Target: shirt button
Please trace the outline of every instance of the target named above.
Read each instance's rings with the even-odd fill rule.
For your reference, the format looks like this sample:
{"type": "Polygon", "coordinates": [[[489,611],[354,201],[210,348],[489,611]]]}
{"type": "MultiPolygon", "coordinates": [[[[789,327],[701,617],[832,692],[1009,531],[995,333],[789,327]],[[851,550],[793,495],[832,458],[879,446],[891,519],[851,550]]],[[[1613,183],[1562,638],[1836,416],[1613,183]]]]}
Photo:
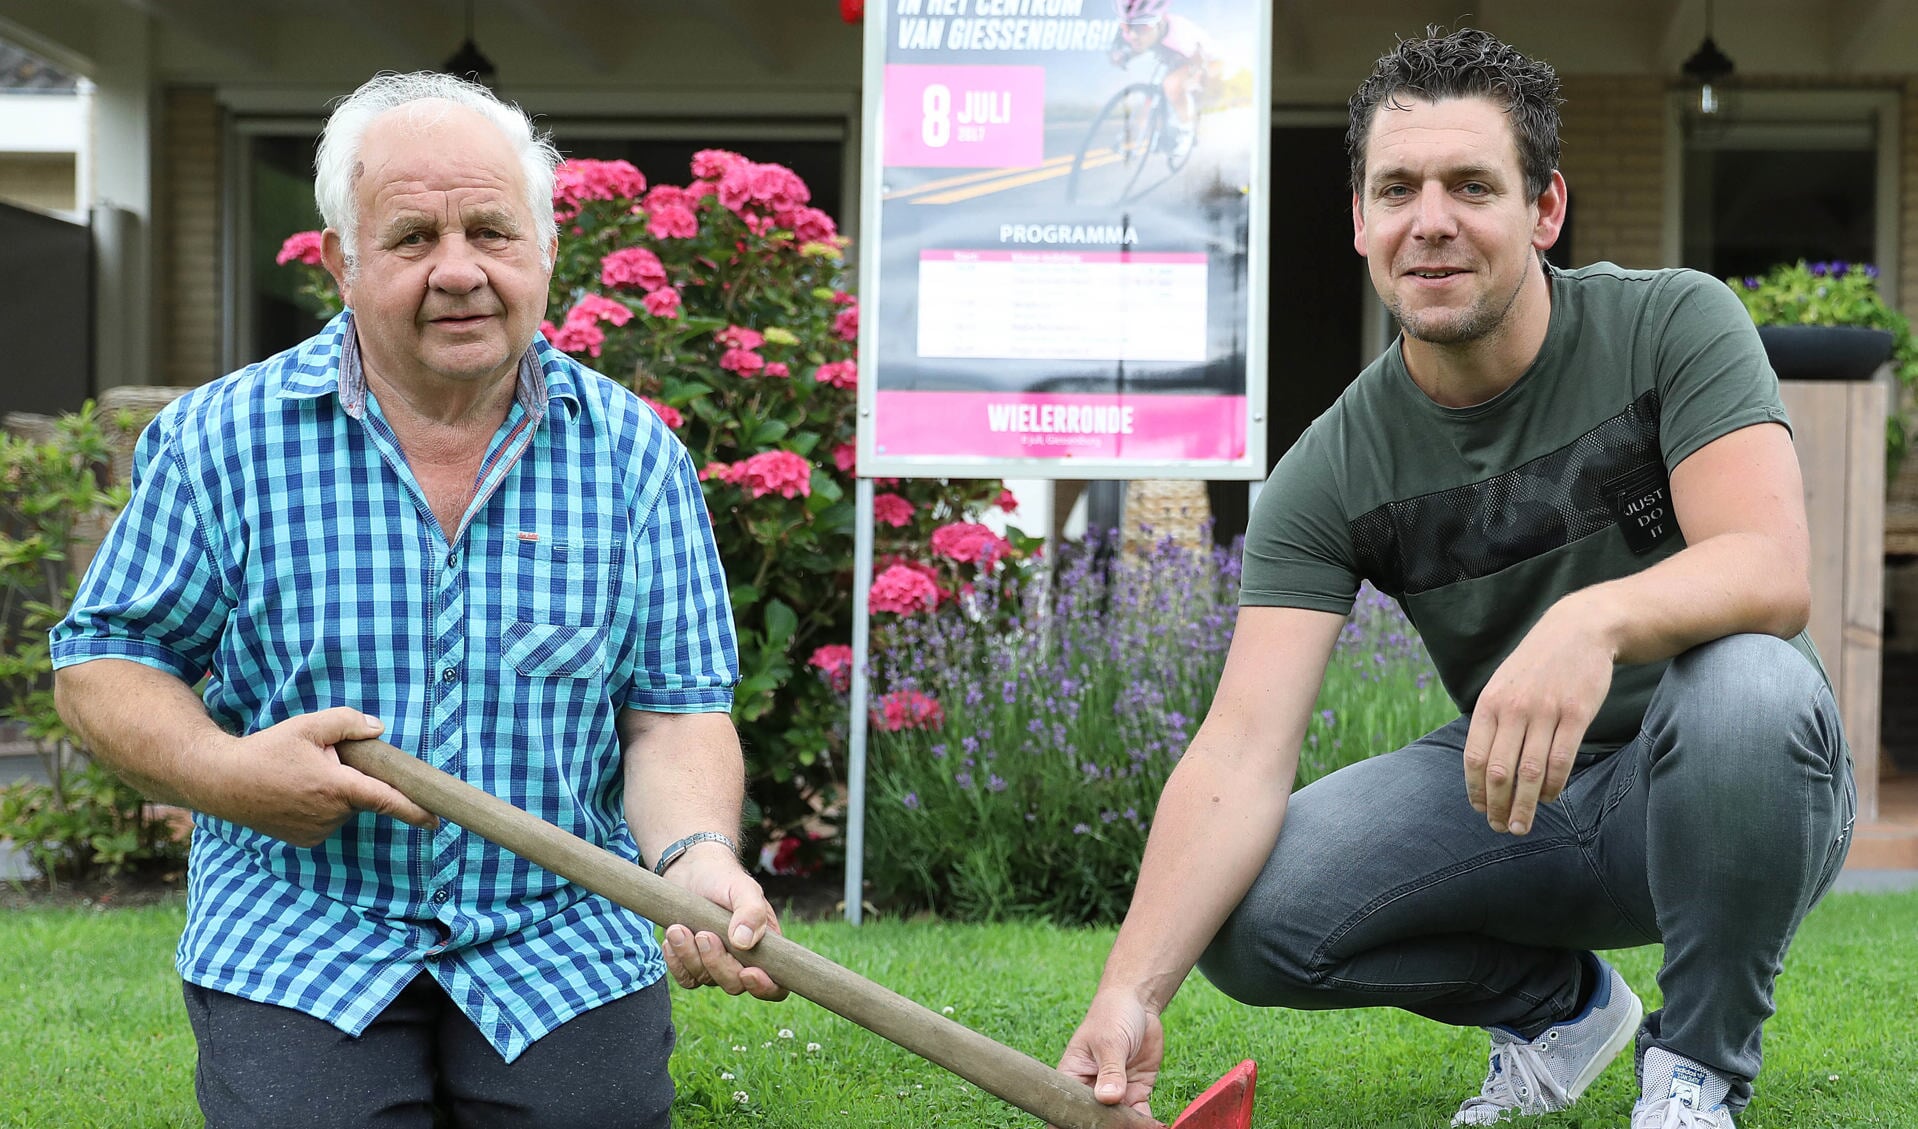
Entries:
{"type": "Polygon", "coordinates": [[[457,680],[457,669],[452,666],[445,667],[441,674],[442,681],[450,684],[457,680]]]}
{"type": "Polygon", "coordinates": [[[443,887],[434,892],[432,896],[432,901],[436,904],[444,904],[448,899],[450,895],[448,889],[443,887]]]}
{"type": "Polygon", "coordinates": [[[457,569],[459,560],[457,552],[449,552],[445,559],[445,565],[446,569],[451,570],[457,569]]]}

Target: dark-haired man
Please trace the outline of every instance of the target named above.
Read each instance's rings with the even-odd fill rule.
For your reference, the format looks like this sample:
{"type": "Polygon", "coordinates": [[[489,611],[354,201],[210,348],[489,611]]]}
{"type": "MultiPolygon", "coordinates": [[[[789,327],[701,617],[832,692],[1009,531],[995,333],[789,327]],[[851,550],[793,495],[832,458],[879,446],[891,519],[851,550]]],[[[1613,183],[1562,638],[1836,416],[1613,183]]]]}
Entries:
{"type": "Polygon", "coordinates": [[[1856,796],[1828,681],[1804,632],[1809,602],[1802,487],[1775,381],[1748,317],[1722,284],[1689,271],[1555,270],[1542,259],[1564,223],[1567,195],[1558,164],[1558,84],[1551,68],[1478,31],[1401,42],[1350,100],[1354,242],[1403,334],[1289,450],[1262,494],[1247,537],[1240,621],[1212,709],[1162,795],[1131,910],[1060,1068],[1093,1084],[1101,1101],[1144,1106],[1164,1051],[1160,1014],[1193,965],[1244,1003],[1311,1009],[1388,1006],[1490,1033],[1490,1071],[1450,1123],[1477,1126],[1567,1108],[1634,1038],[1641,1089],[1633,1129],[1727,1129],[1751,1096],[1773,981],[1795,929],[1843,864],[1856,796]],[[1463,717],[1422,739],[1290,793],[1304,729],[1330,652],[1362,579],[1393,595],[1418,627],[1463,717]],[[1626,981],[1591,950],[1663,942],[1663,1009],[1648,1016],[1626,981]]]}

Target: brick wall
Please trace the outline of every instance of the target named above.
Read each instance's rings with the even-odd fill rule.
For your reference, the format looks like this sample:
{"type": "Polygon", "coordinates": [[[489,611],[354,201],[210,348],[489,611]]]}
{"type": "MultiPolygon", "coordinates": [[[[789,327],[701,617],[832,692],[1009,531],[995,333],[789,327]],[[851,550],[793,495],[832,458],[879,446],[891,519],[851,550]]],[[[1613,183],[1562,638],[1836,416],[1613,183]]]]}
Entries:
{"type": "Polygon", "coordinates": [[[160,362],[152,373],[155,383],[183,386],[199,385],[220,375],[221,305],[220,234],[222,116],[211,89],[174,86],[166,91],[162,108],[156,209],[161,243],[160,292],[155,313],[159,326],[160,362]]]}
{"type": "Polygon", "coordinates": [[[1661,245],[1666,177],[1676,172],[1665,168],[1665,90],[1660,78],[1567,76],[1563,81],[1561,168],[1568,183],[1574,227],[1572,253],[1578,265],[1604,260],[1628,267],[1665,267],[1661,245]]]}

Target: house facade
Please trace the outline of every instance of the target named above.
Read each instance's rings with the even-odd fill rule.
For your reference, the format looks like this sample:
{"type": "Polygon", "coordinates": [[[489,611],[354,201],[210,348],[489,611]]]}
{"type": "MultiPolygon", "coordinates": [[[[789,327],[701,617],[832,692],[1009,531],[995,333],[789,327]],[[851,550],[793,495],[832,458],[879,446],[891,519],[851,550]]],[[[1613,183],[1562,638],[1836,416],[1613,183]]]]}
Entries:
{"type": "MultiPolygon", "coordinates": [[[[71,75],[86,152],[68,211],[88,214],[110,247],[95,280],[96,338],[91,391],[124,384],[195,385],[301,339],[314,323],[294,300],[294,278],[272,260],[284,236],[318,224],[311,197],[312,148],[329,103],[377,71],[438,68],[467,40],[494,65],[496,89],[540,117],[567,155],[629,159],[654,180],[679,181],[692,150],[719,145],[796,168],[849,236],[859,237],[862,26],[847,23],[836,0],[195,0],[0,0],[0,40],[71,75]]],[[[1381,52],[1432,25],[1478,25],[1556,66],[1564,83],[1563,169],[1570,187],[1570,220],[1553,260],[1569,266],[1607,260],[1629,267],[1689,266],[1730,277],[1798,258],[1873,262],[1889,300],[1918,317],[1918,5],[1895,0],[1487,0],[1467,8],[1426,0],[1273,0],[1269,455],[1276,457],[1393,332],[1351,249],[1344,102],[1381,52]],[[1735,66],[1714,88],[1718,112],[1701,113],[1698,82],[1684,68],[1708,36],[1735,66]]],[[[1892,646],[1918,648],[1918,588],[1908,563],[1892,572],[1913,623],[1892,646]]],[[[0,199],[12,196],[4,114],[13,95],[0,95],[0,199]]],[[[1044,0],[1043,7],[1108,16],[1107,0],[1044,0]]]]}

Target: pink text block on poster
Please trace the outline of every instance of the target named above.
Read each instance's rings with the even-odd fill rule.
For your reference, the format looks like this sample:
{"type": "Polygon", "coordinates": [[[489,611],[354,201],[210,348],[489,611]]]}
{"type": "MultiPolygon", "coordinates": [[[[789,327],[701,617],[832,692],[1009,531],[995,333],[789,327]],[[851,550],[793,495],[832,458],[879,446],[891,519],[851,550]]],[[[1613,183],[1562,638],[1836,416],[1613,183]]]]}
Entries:
{"type": "Polygon", "coordinates": [[[1039,166],[1044,160],[1045,67],[1039,66],[946,66],[901,64],[884,67],[884,165],[910,167],[1012,168],[1039,166]]]}
{"type": "Polygon", "coordinates": [[[1150,462],[1185,460],[1236,460],[1245,454],[1247,401],[1244,396],[1065,394],[1017,392],[922,392],[881,390],[875,394],[876,451],[885,456],[1053,459],[1088,458],[1150,462]]]}

